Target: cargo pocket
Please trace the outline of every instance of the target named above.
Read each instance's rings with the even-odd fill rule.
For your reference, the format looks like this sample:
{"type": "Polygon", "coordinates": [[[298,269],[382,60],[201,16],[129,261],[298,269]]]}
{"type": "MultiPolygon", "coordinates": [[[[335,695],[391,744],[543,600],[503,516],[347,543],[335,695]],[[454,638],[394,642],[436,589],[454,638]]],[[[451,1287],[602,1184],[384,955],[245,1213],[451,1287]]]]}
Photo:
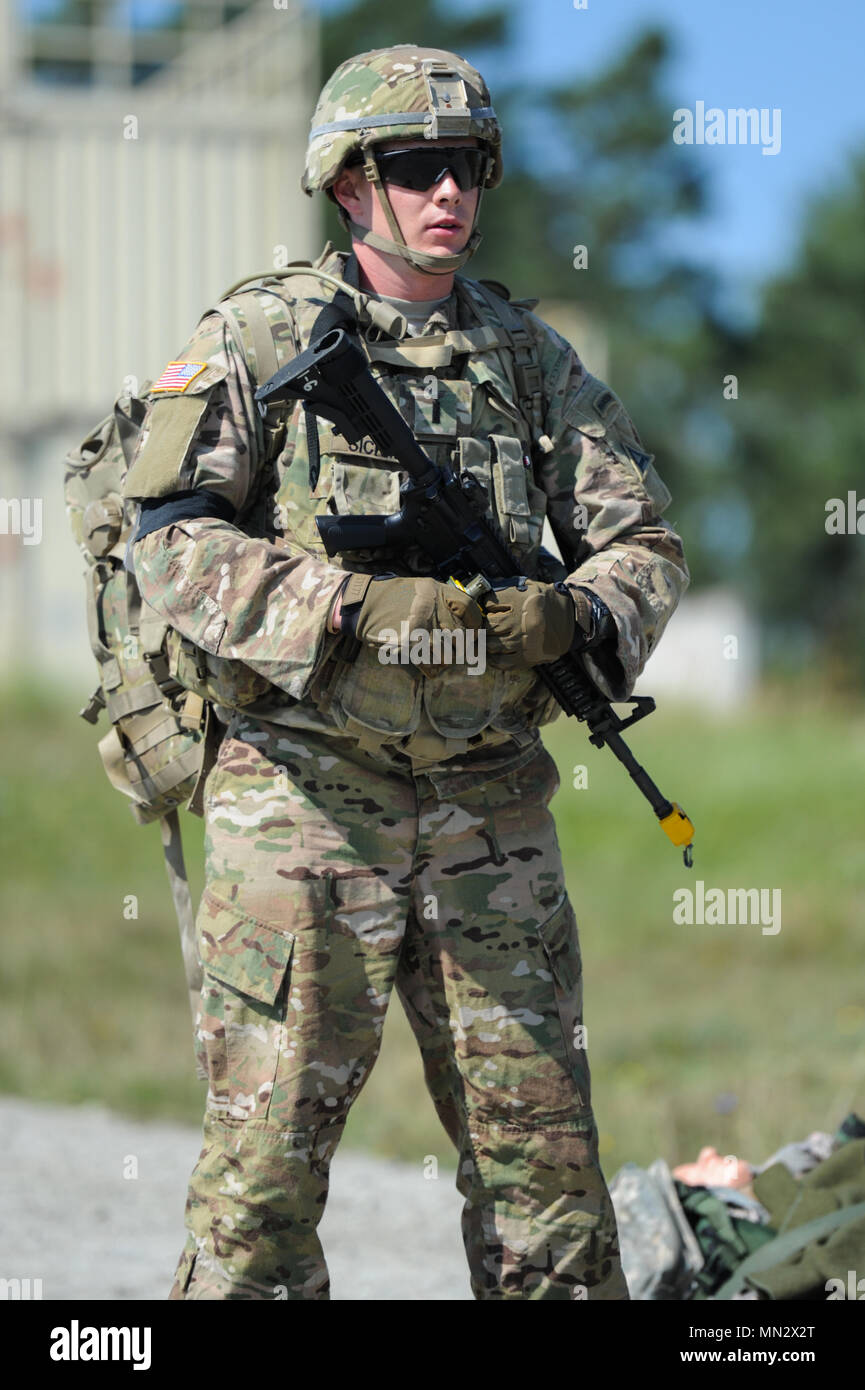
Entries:
{"type": "Polygon", "coordinates": [[[340,515],[359,514],[390,514],[399,510],[401,474],[395,462],[383,461],[377,457],[367,462],[335,457],[331,465],[332,493],[336,510],[340,515]]]}
{"type": "Polygon", "coordinates": [[[581,1107],[590,1107],[590,1075],[586,1046],[586,1038],[582,1020],[582,966],[576,917],[567,895],[551,917],[537,928],[553,981],[565,1055],[581,1107]]]}
{"type": "Polygon", "coordinates": [[[290,966],[296,935],[271,927],[206,887],[197,918],[198,945],[204,974],[198,1036],[206,1051],[209,1081],[207,1107],[210,1113],[230,1120],[266,1119],[269,1113],[281,1052],[285,1044],[285,1024],[290,966]]]}

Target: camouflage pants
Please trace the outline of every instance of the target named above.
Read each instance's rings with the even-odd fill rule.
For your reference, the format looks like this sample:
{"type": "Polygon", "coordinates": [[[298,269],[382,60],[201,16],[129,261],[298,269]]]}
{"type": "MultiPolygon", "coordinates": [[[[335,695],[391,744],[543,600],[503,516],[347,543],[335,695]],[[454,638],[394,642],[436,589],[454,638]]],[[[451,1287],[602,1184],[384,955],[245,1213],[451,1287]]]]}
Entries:
{"type": "Polygon", "coordinates": [[[544,749],[518,772],[440,798],[429,775],[396,775],[369,756],[310,734],[235,716],[208,781],[206,803],[206,887],[197,921],[205,974],[199,1027],[208,1055],[209,1082],[202,1151],[191,1178],[186,1209],[187,1236],[171,1299],[328,1299],[330,1280],[316,1229],[327,1198],[329,1167],[348,1113],[376,1059],[392,986],[396,987],[422,1052],[426,1081],[440,1119],[460,1155],[457,1185],[465,1200],[461,1225],[475,1299],[627,1299],[613,1209],[599,1163],[581,1021],[581,965],[576,920],[565,890],[560,852],[548,803],[559,784],[554,761],[544,749]]]}

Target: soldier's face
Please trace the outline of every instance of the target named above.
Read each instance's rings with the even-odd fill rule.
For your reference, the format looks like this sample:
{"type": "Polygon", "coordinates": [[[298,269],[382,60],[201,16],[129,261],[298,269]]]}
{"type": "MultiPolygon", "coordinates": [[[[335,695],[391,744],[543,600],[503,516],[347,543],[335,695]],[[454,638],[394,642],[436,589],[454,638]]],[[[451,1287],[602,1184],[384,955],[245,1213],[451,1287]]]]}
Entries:
{"type": "MultiPolygon", "coordinates": [[[[454,254],[464,249],[472,226],[479,194],[477,187],[462,192],[451,171],[447,172],[439,182],[426,190],[413,190],[385,181],[386,192],[406,244],[413,249],[437,255],[454,254]]],[[[379,200],[361,168],[351,168],[344,171],[334,186],[335,193],[354,221],[378,234],[390,238],[391,232],[379,200]]],[[[433,142],[417,139],[394,140],[377,147],[383,151],[399,149],[468,146],[478,146],[477,138],[446,138],[433,142]]]]}

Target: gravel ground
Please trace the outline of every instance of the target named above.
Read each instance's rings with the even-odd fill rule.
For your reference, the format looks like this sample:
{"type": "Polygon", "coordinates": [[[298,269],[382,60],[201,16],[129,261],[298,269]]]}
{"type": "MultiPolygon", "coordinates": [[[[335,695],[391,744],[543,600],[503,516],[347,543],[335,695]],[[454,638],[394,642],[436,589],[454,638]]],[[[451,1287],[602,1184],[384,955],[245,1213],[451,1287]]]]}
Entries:
{"type": "MultiPolygon", "coordinates": [[[[184,1238],[183,1212],[187,1182],[200,1148],[200,1130],[174,1124],[136,1123],[96,1105],[65,1106],[0,1097],[0,1279],[41,1279],[43,1300],[165,1300],[184,1238]],[[137,1178],[123,1177],[133,1166],[129,1158],[137,1160],[137,1178]]],[[[471,1300],[460,1230],[461,1199],[447,1170],[434,1180],[425,1178],[422,1167],[384,1160],[340,1149],[333,1159],[328,1205],[319,1229],[331,1276],[331,1297],[336,1300],[471,1300]]]]}

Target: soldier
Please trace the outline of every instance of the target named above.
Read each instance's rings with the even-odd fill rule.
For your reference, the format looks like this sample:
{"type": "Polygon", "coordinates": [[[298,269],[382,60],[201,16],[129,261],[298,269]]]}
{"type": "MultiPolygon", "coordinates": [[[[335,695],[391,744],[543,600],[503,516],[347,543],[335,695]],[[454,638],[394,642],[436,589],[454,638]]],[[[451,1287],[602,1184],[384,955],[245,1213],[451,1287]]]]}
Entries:
{"type": "Polygon", "coordinates": [[[275,275],[217,305],[152,389],[147,420],[124,489],[142,508],[131,560],[143,595],[194,653],[193,685],[210,696],[225,732],[206,785],[206,884],[197,923],[204,978],[198,1027],[209,1069],[203,1148],[189,1185],[186,1238],[172,1299],[328,1299],[328,1274],[316,1229],[327,1197],[329,1166],[350,1109],[374,1063],[394,984],[421,1049],[428,1090],[459,1155],[457,1186],[465,1199],[462,1229],[475,1299],[627,1299],[611,1202],[600,1166],[582,1029],[580,946],[549,803],[560,781],[537,731],[559,708],[532,668],[581,648],[606,695],[627,696],[689,581],[679,538],[660,515],[670,500],[616,395],[587,372],[570,345],[501,286],[456,275],[477,246],[480,194],[502,180],[501,133],[483,78],[460,56],[407,45],[362,54],[342,64],[324,88],[313,118],[302,188],[335,200],[353,246],[275,275]],[[403,474],[367,437],[358,447],[297,409],[259,419],[252,393],[337,315],[357,333],[377,378],[434,460],[473,473],[528,582],[504,586],[484,611],[460,589],[435,579],[421,549],[356,552],[329,560],[314,523],[318,514],[396,511],[403,474]],[[388,632],[463,633],[465,661],[448,665],[434,644],[415,661],[379,661],[388,632]],[[565,564],[539,553],[547,516],[565,564]]]}

